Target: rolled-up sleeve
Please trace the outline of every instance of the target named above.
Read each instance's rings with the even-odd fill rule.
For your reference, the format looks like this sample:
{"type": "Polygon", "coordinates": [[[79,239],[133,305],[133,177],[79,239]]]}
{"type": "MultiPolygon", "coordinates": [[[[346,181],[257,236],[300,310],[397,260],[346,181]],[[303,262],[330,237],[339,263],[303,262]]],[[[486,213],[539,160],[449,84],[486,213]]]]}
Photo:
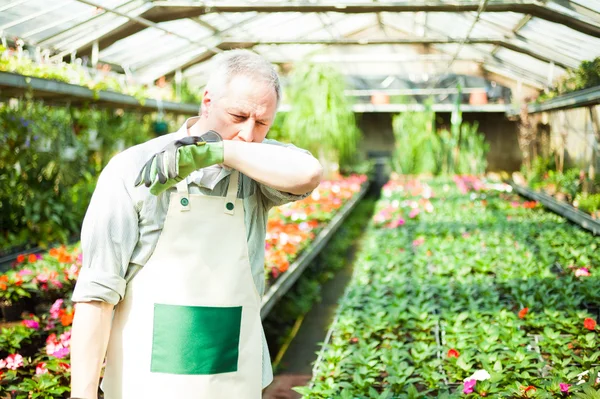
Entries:
{"type": "MultiPolygon", "coordinates": [[[[280,206],[290,202],[301,200],[311,195],[312,191],[298,195],[281,191],[263,184],[257,183],[264,199],[265,205],[268,209],[275,206],[280,206]]],[[[300,148],[288,143],[283,143],[273,140],[266,139],[262,142],[265,144],[277,145],[286,147],[296,151],[300,151],[313,156],[310,152],[304,149],[300,148]]]]}
{"type": "Polygon", "coordinates": [[[125,277],[131,256],[138,240],[138,215],[129,192],[123,180],[122,174],[123,162],[118,160],[118,156],[110,161],[101,174],[84,218],[81,235],[82,267],[72,297],[73,302],[101,301],[115,305],[124,297],[126,285],[125,277]]]}

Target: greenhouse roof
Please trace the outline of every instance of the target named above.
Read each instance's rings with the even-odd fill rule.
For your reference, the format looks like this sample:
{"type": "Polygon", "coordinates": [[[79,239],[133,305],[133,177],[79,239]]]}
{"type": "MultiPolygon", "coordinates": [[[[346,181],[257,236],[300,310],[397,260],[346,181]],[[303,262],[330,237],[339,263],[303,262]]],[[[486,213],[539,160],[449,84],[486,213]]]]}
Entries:
{"type": "Polygon", "coordinates": [[[568,68],[577,66],[583,61],[600,56],[600,0],[433,0],[363,1],[347,0],[340,2],[316,0],[296,1],[201,1],[183,0],[161,1],[129,0],[0,0],[0,32],[4,40],[21,40],[40,49],[40,55],[59,58],[71,55],[118,66],[145,83],[180,72],[193,83],[203,84],[214,54],[233,48],[250,48],[285,68],[290,64],[307,61],[333,63],[346,74],[361,77],[402,75],[416,82],[451,73],[468,75],[478,71],[495,74],[541,89],[568,68]]]}

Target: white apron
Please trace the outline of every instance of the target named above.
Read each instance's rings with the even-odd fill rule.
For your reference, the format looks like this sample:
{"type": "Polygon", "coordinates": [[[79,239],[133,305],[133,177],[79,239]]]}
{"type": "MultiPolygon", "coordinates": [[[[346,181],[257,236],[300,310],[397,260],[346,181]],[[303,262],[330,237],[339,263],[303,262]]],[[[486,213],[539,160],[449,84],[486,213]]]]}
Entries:
{"type": "Polygon", "coordinates": [[[239,173],[235,171],[231,174],[227,198],[188,194],[186,179],[178,184],[176,193],[171,193],[169,208],[162,232],[152,256],[128,285],[125,296],[115,310],[107,354],[107,362],[102,387],[106,399],[260,399],[262,390],[262,328],[260,314],[261,301],[253,280],[248,254],[243,203],[237,196],[239,173]]]}

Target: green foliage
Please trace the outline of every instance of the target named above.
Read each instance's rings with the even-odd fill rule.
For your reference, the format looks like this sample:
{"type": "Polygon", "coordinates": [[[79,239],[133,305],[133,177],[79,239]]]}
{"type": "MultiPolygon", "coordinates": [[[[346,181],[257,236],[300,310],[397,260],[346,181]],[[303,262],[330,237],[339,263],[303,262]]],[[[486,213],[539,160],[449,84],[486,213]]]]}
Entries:
{"type": "Polygon", "coordinates": [[[184,79],[179,86],[176,82],[173,82],[173,88],[175,95],[179,97],[179,101],[183,103],[196,104],[200,105],[202,101],[202,93],[200,89],[191,87],[188,81],[184,79]]]}
{"type": "Polygon", "coordinates": [[[347,97],[344,93],[346,83],[343,77],[335,68],[322,64],[301,64],[291,73],[287,99],[292,109],[286,114],[282,126],[282,130],[290,141],[297,145],[310,151],[316,156],[327,161],[337,163],[342,167],[351,161],[355,154],[359,144],[360,132],[356,124],[355,117],[347,97]]]}
{"type": "Polygon", "coordinates": [[[574,200],[578,203],[578,208],[588,213],[593,214],[599,210],[600,210],[600,193],[594,194],[578,193],[574,200]]]}
{"type": "Polygon", "coordinates": [[[471,124],[463,122],[459,103],[452,114],[452,123],[450,131],[444,129],[437,133],[434,126],[435,114],[431,108],[431,102],[427,102],[425,112],[405,112],[393,117],[393,128],[395,139],[395,147],[392,162],[393,169],[399,174],[444,174],[484,174],[487,166],[486,156],[489,150],[489,145],[485,140],[485,136],[478,131],[478,123],[471,124]]]}
{"type": "Polygon", "coordinates": [[[428,103],[424,112],[414,112],[410,111],[394,116],[392,121],[395,140],[395,145],[392,163],[392,167],[396,172],[404,174],[412,174],[427,173],[436,174],[440,171],[437,163],[441,150],[441,145],[440,140],[434,129],[434,124],[435,114],[431,109],[431,104],[428,103]]]}
{"type": "Polygon", "coordinates": [[[583,61],[577,69],[568,69],[564,77],[563,77],[555,84],[554,88],[542,94],[537,100],[539,103],[556,97],[560,95],[575,91],[582,90],[600,85],[600,56],[591,61],[583,61]]]}
{"type": "Polygon", "coordinates": [[[65,393],[70,391],[69,385],[65,385],[64,377],[59,375],[53,375],[49,373],[36,375],[31,378],[26,378],[17,386],[9,388],[16,391],[15,399],[49,399],[54,398],[59,399],[63,399],[65,393]]]}
{"type": "Polygon", "coordinates": [[[11,247],[28,243],[46,246],[52,242],[66,242],[77,233],[99,173],[113,155],[123,149],[151,138],[149,124],[150,117],[123,113],[112,110],[74,109],[46,105],[36,101],[18,101],[12,104],[0,104],[0,128],[2,132],[0,139],[0,223],[3,227],[0,237],[0,251],[11,247]]]}
{"type": "Polygon", "coordinates": [[[544,211],[495,185],[500,191],[489,189],[479,179],[454,176],[456,187],[447,179],[435,178],[426,182],[406,179],[391,182],[384,188],[373,223],[369,224],[356,257],[354,274],[340,308],[330,339],[326,342],[310,386],[300,390],[305,398],[348,398],[405,397],[414,386],[420,397],[530,397],[547,398],[562,397],[560,384],[569,384],[570,396],[578,393],[593,394],[597,370],[593,370],[600,357],[598,327],[590,327],[587,319],[596,318],[600,294],[597,288],[600,240],[552,213],[544,211]],[[487,371],[491,378],[476,383],[473,394],[463,395],[463,382],[479,369],[487,371]],[[576,271],[584,267],[590,270],[590,276],[577,275],[576,271]],[[420,211],[418,218],[408,216],[416,210],[420,211]],[[457,357],[451,356],[449,350],[454,348],[457,357]],[[399,219],[403,223],[388,223],[399,219]]]}

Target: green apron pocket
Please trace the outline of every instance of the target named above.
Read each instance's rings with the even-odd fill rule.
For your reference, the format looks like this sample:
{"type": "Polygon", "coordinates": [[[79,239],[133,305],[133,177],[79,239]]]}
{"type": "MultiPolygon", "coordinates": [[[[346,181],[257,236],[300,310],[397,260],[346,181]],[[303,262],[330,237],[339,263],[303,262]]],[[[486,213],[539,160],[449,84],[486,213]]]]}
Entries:
{"type": "Polygon", "coordinates": [[[206,375],[233,372],[237,371],[242,311],[242,307],[209,307],[154,304],[154,314],[151,371],[172,374],[206,375]]]}

